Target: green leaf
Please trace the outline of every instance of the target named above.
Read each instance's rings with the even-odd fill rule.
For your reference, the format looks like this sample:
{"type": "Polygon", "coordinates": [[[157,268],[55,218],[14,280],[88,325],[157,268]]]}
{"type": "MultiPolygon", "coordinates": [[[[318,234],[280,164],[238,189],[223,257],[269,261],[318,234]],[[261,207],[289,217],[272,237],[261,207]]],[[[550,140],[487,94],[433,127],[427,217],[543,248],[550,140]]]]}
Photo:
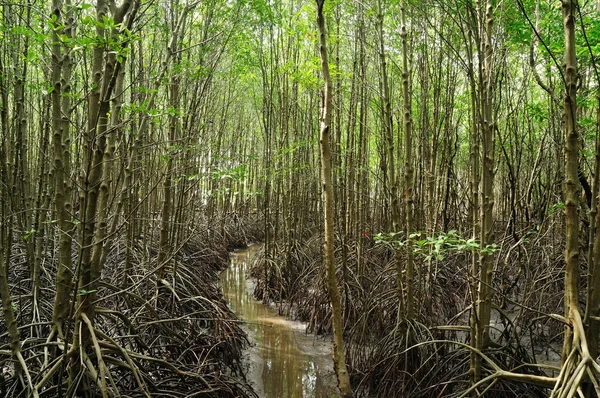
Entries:
{"type": "Polygon", "coordinates": [[[23,238],[26,242],[28,239],[28,238],[35,234],[38,231],[34,229],[31,229],[31,230],[25,233],[23,238]]]}

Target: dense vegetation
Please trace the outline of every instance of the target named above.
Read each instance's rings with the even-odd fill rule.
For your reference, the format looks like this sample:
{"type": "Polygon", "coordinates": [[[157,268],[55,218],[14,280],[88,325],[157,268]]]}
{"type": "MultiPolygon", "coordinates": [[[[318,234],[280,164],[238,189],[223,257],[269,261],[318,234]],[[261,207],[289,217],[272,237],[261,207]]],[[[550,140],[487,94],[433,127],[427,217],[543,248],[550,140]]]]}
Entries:
{"type": "Polygon", "coordinates": [[[598,197],[600,182],[600,4],[570,0],[463,1],[243,0],[112,1],[29,0],[3,3],[0,52],[0,293],[0,396],[255,396],[243,377],[240,356],[247,339],[217,290],[217,274],[227,261],[227,250],[259,239],[265,243],[254,264],[257,297],[308,323],[311,332],[334,335],[335,367],[342,395],[382,396],[600,397],[600,218],[598,197]]]}

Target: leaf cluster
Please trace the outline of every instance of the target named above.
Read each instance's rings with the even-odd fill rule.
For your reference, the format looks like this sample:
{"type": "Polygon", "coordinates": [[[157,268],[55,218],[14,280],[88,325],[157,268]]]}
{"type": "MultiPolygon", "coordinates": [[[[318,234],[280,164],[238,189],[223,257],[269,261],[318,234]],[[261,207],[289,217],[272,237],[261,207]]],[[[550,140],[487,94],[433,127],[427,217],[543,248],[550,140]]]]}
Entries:
{"type": "Polygon", "coordinates": [[[458,231],[454,230],[446,232],[442,232],[434,236],[428,236],[424,233],[420,232],[410,234],[406,240],[402,238],[406,234],[402,232],[379,233],[374,236],[374,241],[391,247],[397,249],[410,245],[415,253],[423,256],[426,261],[433,260],[438,261],[442,261],[447,253],[464,253],[469,252],[487,255],[491,255],[500,249],[497,244],[490,244],[482,247],[479,241],[474,238],[465,239],[459,235],[458,231]]]}

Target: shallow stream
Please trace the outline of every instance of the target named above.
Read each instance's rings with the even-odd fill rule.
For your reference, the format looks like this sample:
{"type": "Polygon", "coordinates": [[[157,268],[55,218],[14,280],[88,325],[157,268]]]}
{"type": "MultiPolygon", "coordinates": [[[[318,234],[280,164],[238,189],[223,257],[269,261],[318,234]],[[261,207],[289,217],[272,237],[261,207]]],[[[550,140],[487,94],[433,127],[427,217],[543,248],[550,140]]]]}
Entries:
{"type": "Polygon", "coordinates": [[[253,346],[247,351],[245,361],[248,367],[248,379],[261,397],[268,398],[320,397],[338,397],[331,357],[331,342],[305,334],[305,325],[298,322],[292,322],[278,315],[276,311],[251,297],[254,284],[246,278],[253,255],[261,247],[256,245],[244,250],[232,253],[230,267],[220,275],[223,293],[232,309],[245,323],[245,329],[253,346]]]}

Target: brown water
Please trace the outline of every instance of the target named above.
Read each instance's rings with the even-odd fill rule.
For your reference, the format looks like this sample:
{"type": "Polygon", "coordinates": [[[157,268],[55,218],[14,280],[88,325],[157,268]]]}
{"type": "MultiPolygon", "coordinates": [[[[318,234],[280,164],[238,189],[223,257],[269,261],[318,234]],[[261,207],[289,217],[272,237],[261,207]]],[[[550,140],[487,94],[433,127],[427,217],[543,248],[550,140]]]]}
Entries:
{"type": "Polygon", "coordinates": [[[253,246],[248,249],[231,254],[231,266],[221,274],[221,286],[231,308],[245,322],[245,328],[254,346],[248,351],[247,362],[249,367],[248,378],[260,396],[266,398],[323,397],[334,397],[338,396],[333,373],[331,367],[331,343],[305,335],[303,324],[289,321],[277,315],[276,311],[264,305],[252,297],[253,284],[247,280],[251,258],[260,246],[253,246]]]}

